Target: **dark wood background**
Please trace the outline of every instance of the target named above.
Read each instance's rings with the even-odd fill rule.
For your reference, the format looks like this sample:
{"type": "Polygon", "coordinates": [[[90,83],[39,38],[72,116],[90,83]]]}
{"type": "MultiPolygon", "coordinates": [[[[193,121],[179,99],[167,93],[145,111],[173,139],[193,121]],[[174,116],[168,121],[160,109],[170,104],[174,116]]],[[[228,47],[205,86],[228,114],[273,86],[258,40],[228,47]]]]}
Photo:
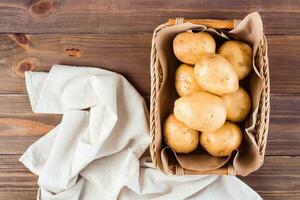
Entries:
{"type": "Polygon", "coordinates": [[[258,171],[247,177],[242,179],[260,194],[265,199],[300,199],[300,60],[300,1],[292,0],[287,1],[277,0],[260,1],[256,0],[231,1],[225,0],[176,0],[172,1],[160,0],[101,0],[0,0],[0,199],[11,200],[28,200],[35,199],[37,187],[36,178],[17,160],[28,146],[54,126],[60,121],[61,115],[50,115],[32,114],[22,75],[23,70],[48,71],[54,63],[100,67],[122,73],[129,80],[148,101],[150,92],[150,83],[149,66],[152,31],[158,25],[173,17],[227,19],[237,19],[242,18],[249,12],[258,11],[262,17],[269,44],[269,53],[271,80],[271,116],[270,129],[264,166],[258,171]]]}

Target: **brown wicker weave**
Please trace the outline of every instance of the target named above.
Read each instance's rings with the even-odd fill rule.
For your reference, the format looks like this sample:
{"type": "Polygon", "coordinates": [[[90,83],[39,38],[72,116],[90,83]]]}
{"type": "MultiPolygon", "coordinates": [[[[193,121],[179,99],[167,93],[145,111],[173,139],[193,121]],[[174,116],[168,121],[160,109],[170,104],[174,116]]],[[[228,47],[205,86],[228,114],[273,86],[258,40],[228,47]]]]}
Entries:
{"type": "MultiPolygon", "coordinates": [[[[236,25],[237,20],[185,20],[181,18],[176,19],[170,19],[169,22],[161,25],[156,28],[153,34],[152,46],[151,55],[151,94],[150,117],[150,150],[152,159],[155,166],[159,169],[159,167],[156,158],[158,153],[161,153],[155,151],[155,145],[154,141],[157,134],[157,126],[160,126],[155,116],[155,114],[157,111],[157,94],[160,89],[161,84],[163,75],[161,70],[159,66],[159,61],[157,55],[156,47],[154,42],[158,32],[167,27],[176,24],[179,20],[181,23],[187,21],[196,24],[201,24],[212,28],[219,29],[233,29],[236,25]]],[[[254,136],[256,140],[258,148],[259,148],[261,165],[263,163],[267,139],[268,130],[269,124],[270,102],[270,84],[269,69],[267,53],[267,47],[266,38],[264,37],[261,41],[257,52],[255,56],[255,61],[256,65],[262,69],[260,74],[264,81],[262,95],[260,101],[260,106],[258,112],[257,120],[255,126],[254,136]]],[[[232,164],[215,170],[203,172],[194,171],[183,169],[180,165],[176,164],[177,165],[170,165],[168,170],[169,174],[178,175],[201,174],[205,174],[238,175],[232,164]]]]}

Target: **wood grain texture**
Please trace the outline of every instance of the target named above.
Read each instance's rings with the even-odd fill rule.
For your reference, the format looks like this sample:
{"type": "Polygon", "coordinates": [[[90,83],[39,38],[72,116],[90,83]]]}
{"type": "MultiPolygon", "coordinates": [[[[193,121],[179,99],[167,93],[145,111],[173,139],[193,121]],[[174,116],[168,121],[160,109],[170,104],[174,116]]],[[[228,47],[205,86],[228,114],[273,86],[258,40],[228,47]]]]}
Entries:
{"type": "Polygon", "coordinates": [[[300,156],[269,156],[265,158],[263,166],[256,172],[247,177],[241,178],[244,181],[256,191],[265,199],[293,199],[295,200],[300,198],[300,156]]]}
{"type": "Polygon", "coordinates": [[[61,64],[81,66],[85,66],[100,67],[121,73],[142,93],[149,93],[150,89],[150,70],[149,68],[151,36],[142,34],[133,36],[124,34],[117,35],[25,35],[27,42],[20,44],[20,37],[9,35],[0,35],[0,93],[26,93],[24,81],[18,74],[23,70],[22,66],[24,67],[23,63],[33,64],[29,68],[33,67],[37,71],[48,71],[53,64],[61,64]]]}
{"type": "Polygon", "coordinates": [[[8,118],[1,118],[0,121],[0,128],[1,132],[0,133],[0,137],[4,136],[39,136],[43,135],[48,132],[54,127],[50,125],[49,125],[39,122],[31,120],[23,119],[10,118],[6,117],[8,118]]]}
{"type": "Polygon", "coordinates": [[[37,177],[25,168],[18,160],[20,156],[21,155],[0,155],[0,191],[8,191],[8,190],[12,191],[25,190],[25,191],[36,190],[37,186],[37,177]]]}
{"type": "MultiPolygon", "coordinates": [[[[0,154],[6,155],[10,155],[21,154],[32,144],[41,137],[37,136],[28,136],[24,137],[18,136],[1,136],[0,139],[0,154]]],[[[2,162],[1,160],[0,163],[2,162]]],[[[0,182],[1,184],[1,180],[0,182]]]]}
{"type": "MultiPolygon", "coordinates": [[[[300,171],[300,156],[267,156],[264,164],[260,170],[249,176],[241,179],[251,186],[265,199],[296,199],[300,197],[300,179],[299,175],[300,171]]],[[[0,197],[7,197],[15,195],[27,194],[30,196],[23,199],[31,199],[37,188],[37,177],[30,173],[18,160],[21,155],[0,155],[0,197]]]]}
{"type": "Polygon", "coordinates": [[[20,190],[22,191],[0,191],[0,199],[7,200],[36,200],[37,198],[37,191],[35,190],[30,191],[26,191],[20,190]]]}
{"type": "Polygon", "coordinates": [[[75,0],[66,0],[62,1],[56,0],[42,0],[36,1],[26,0],[22,1],[14,0],[2,0],[0,3],[0,25],[2,33],[13,33],[17,32],[34,33],[121,33],[152,32],[156,26],[167,21],[171,17],[179,17],[209,19],[227,19],[242,18],[248,13],[258,11],[261,13],[265,28],[266,33],[279,34],[293,33],[298,34],[300,29],[297,23],[300,19],[299,11],[300,7],[300,1],[281,1],[277,0],[261,1],[249,1],[243,0],[234,2],[234,7],[229,0],[220,1],[202,0],[204,1],[185,0],[163,1],[159,0],[151,1],[143,0],[139,1],[131,0],[122,1],[114,0],[104,0],[100,1],[94,0],[85,1],[75,0]]]}
{"type": "MultiPolygon", "coordinates": [[[[26,93],[24,80],[17,75],[21,72],[28,62],[35,66],[26,66],[29,68],[33,67],[37,71],[48,71],[53,64],[62,64],[97,67],[100,67],[122,73],[138,90],[141,94],[149,94],[150,88],[150,71],[149,66],[150,54],[151,34],[121,34],[73,35],[44,34],[32,35],[23,35],[27,39],[22,39],[23,43],[20,45],[20,37],[5,34],[0,36],[0,93],[26,93]]],[[[269,48],[269,57],[271,76],[271,94],[300,94],[300,69],[298,66],[300,63],[300,55],[295,52],[300,52],[300,35],[295,35],[291,36],[268,36],[269,48]]]]}
{"type": "Polygon", "coordinates": [[[268,49],[270,69],[271,93],[292,94],[300,94],[300,67],[299,69],[300,63],[300,54],[297,52],[300,52],[300,36],[282,35],[284,36],[271,36],[267,37],[268,43],[268,49]]]}
{"type": "Polygon", "coordinates": [[[61,115],[45,114],[36,114],[32,113],[29,101],[27,95],[23,94],[0,94],[0,154],[21,154],[34,142],[41,136],[43,135],[60,122],[62,117],[61,115]],[[24,119],[26,123],[24,125],[24,119]]]}
{"type": "Polygon", "coordinates": [[[300,110],[299,103],[300,105],[300,95],[271,95],[271,109],[270,126],[268,138],[266,151],[267,155],[300,155],[300,110]]]}

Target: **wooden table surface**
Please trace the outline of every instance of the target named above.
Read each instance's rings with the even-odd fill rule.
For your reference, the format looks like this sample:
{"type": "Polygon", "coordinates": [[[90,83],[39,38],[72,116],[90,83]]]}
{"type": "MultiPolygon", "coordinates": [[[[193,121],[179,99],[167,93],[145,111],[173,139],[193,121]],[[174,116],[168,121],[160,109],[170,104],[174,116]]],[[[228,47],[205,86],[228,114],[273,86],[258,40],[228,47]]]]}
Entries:
{"type": "Polygon", "coordinates": [[[247,177],[242,179],[266,199],[300,199],[300,57],[300,1],[292,0],[288,1],[274,0],[263,1],[251,0],[238,1],[218,0],[176,0],[172,1],[160,0],[149,1],[145,0],[85,0],[0,0],[0,199],[10,200],[14,199],[27,200],[35,199],[37,187],[37,177],[31,173],[17,160],[26,148],[59,122],[62,116],[58,115],[32,114],[22,75],[23,70],[33,69],[39,71],[48,71],[54,63],[100,67],[118,72],[124,75],[148,101],[150,92],[150,83],[149,66],[152,31],[158,25],[167,21],[169,17],[238,19],[253,11],[258,11],[262,17],[269,44],[269,53],[271,80],[271,116],[269,137],[266,152],[265,163],[259,171],[247,177]]]}

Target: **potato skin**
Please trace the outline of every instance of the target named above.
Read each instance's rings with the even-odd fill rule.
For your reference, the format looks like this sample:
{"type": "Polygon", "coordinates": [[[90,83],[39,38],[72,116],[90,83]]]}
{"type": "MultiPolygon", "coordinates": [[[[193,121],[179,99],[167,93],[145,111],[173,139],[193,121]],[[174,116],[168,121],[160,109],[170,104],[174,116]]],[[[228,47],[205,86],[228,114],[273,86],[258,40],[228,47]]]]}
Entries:
{"type": "Polygon", "coordinates": [[[197,147],[199,143],[199,132],[188,127],[181,122],[175,118],[174,114],[172,114],[168,116],[168,117],[165,121],[163,127],[163,132],[165,141],[172,149],[178,153],[189,153],[195,150],[197,147]]]}
{"type": "Polygon", "coordinates": [[[180,98],[175,101],[174,112],[175,117],[189,127],[195,130],[202,131],[214,131],[223,125],[226,119],[226,108],[224,103],[222,99],[215,95],[206,92],[197,92],[190,95],[186,96],[180,98]]]}
{"type": "Polygon", "coordinates": [[[227,120],[234,122],[240,122],[244,120],[246,120],[245,119],[249,113],[251,108],[251,101],[250,97],[246,91],[241,87],[240,87],[237,92],[235,92],[222,96],[222,98],[226,106],[227,116],[227,120]]]}
{"type": "Polygon", "coordinates": [[[217,95],[222,95],[233,92],[237,91],[239,86],[238,79],[237,75],[231,64],[223,57],[217,54],[203,54],[199,62],[195,65],[194,70],[195,75],[196,79],[200,86],[202,88],[206,91],[210,92],[217,95]]]}
{"type": "Polygon", "coordinates": [[[199,32],[195,33],[191,32],[182,32],[175,37],[173,41],[173,48],[175,56],[182,62],[185,63],[194,65],[199,59],[199,56],[203,53],[215,53],[216,49],[216,44],[214,39],[209,33],[203,32],[199,32]]]}
{"type": "Polygon", "coordinates": [[[202,132],[200,136],[200,143],[205,150],[211,155],[216,157],[220,157],[229,156],[233,150],[237,149],[240,145],[242,140],[242,132],[240,128],[235,124],[230,122],[225,122],[225,124],[217,130],[214,132],[202,132]]]}
{"type": "Polygon", "coordinates": [[[224,43],[223,43],[218,50],[218,53],[227,59],[232,65],[236,72],[238,76],[239,80],[241,80],[244,78],[251,72],[252,68],[252,49],[248,44],[238,41],[228,41],[224,43]]]}
{"type": "Polygon", "coordinates": [[[181,96],[186,96],[190,94],[198,91],[202,91],[203,89],[200,87],[195,78],[194,72],[194,68],[192,66],[185,64],[181,64],[177,69],[175,75],[175,86],[176,90],[180,97],[181,96]]]}

